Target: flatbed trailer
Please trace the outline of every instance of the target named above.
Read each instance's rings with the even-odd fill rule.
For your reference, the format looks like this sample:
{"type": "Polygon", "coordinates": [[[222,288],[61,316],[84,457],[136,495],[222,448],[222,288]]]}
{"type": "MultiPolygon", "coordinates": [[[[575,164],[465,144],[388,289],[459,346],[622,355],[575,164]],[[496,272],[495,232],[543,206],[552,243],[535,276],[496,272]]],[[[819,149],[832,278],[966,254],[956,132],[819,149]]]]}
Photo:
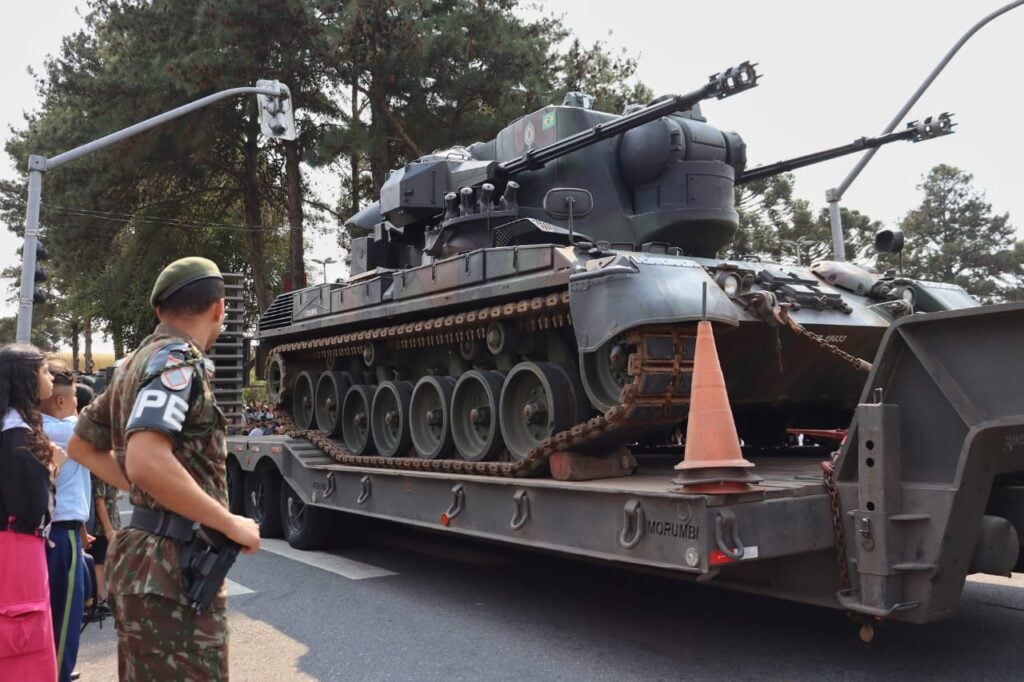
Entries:
{"type": "Polygon", "coordinates": [[[769,455],[744,452],[763,479],[752,492],[724,495],[685,493],[673,480],[681,449],[663,448],[633,453],[639,465],[632,475],[585,481],[564,481],[535,477],[505,477],[339,464],[305,437],[229,437],[229,475],[233,508],[258,520],[265,535],[283,535],[297,548],[314,549],[324,542],[329,525],[338,521],[332,510],[498,542],[667,571],[700,582],[846,610],[866,620],[865,639],[870,635],[870,623],[888,618],[918,623],[942,619],[955,611],[968,573],[1004,574],[1022,566],[1018,533],[1024,532],[1024,303],[903,317],[886,332],[846,438],[833,460],[827,446],[797,448],[769,455]]]}

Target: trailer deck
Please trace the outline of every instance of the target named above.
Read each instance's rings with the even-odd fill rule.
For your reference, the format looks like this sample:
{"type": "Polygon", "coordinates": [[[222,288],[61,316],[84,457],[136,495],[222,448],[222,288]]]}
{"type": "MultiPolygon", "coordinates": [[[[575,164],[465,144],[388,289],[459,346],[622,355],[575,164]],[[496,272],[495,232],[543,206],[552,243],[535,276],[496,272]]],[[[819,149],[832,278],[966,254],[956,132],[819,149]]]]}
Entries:
{"type": "Polygon", "coordinates": [[[819,456],[754,458],[758,474],[764,478],[755,491],[741,495],[715,496],[684,494],[672,481],[679,455],[638,455],[638,470],[630,476],[588,481],[558,481],[548,478],[514,478],[349,466],[338,464],[308,441],[281,436],[232,439],[230,448],[244,471],[254,471],[261,462],[274,461],[283,478],[305,504],[471,536],[614,561],[651,566],[705,576],[729,564],[804,553],[833,547],[834,541],[819,456]]]}

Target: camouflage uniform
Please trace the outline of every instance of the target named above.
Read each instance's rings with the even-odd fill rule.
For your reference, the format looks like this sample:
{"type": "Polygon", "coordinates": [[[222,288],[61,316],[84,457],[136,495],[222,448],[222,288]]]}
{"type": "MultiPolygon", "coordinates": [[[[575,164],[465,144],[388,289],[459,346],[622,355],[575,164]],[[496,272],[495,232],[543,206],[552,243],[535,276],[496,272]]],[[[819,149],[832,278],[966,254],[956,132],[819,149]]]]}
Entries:
{"type": "MultiPolygon", "coordinates": [[[[112,485],[93,475],[92,482],[93,496],[94,500],[102,500],[103,504],[106,509],[111,526],[114,531],[120,530],[122,526],[120,513],[118,507],[119,492],[116,486],[112,485]]],[[[93,534],[99,537],[105,535],[103,526],[97,521],[93,534]]]]}
{"type": "MultiPolygon", "coordinates": [[[[82,411],[75,433],[98,449],[113,449],[123,470],[127,436],[138,430],[158,430],[171,437],[176,458],[206,493],[227,507],[225,419],[214,399],[207,366],[200,349],[183,333],[162,323],[118,369],[112,386],[82,411]]],[[[130,527],[117,533],[108,551],[107,581],[118,634],[118,665],[121,680],[198,680],[227,678],[226,587],[222,588],[210,609],[197,616],[188,609],[180,568],[178,544],[173,540],[130,527]]],[[[129,497],[132,505],[161,511],[161,507],[139,487],[132,486],[129,497]]]]}

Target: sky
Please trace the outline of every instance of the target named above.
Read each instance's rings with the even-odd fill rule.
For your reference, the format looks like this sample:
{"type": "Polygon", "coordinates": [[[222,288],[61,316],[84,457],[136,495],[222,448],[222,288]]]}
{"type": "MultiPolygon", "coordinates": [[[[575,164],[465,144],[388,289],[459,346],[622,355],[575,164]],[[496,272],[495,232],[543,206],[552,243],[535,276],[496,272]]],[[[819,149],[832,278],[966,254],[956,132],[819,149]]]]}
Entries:
{"type": "MultiPolygon", "coordinates": [[[[1001,0],[980,0],[959,3],[918,0],[778,0],[772,3],[761,0],[632,0],[628,3],[599,3],[588,0],[548,0],[542,3],[545,12],[557,14],[585,43],[601,40],[638,58],[640,78],[658,94],[687,92],[702,86],[710,74],[748,59],[757,63],[763,79],[755,90],[702,106],[711,125],[740,133],[746,142],[750,167],[850,142],[859,136],[879,134],[905,101],[964,32],[984,16],[1006,3],[1001,0]]],[[[1013,66],[1024,63],[1024,10],[1022,6],[998,18],[969,40],[908,115],[908,121],[950,110],[957,125],[955,135],[918,144],[895,143],[883,148],[847,192],[842,204],[893,226],[922,199],[917,186],[929,169],[942,162],[970,171],[997,213],[1007,212],[1024,238],[1024,193],[1019,191],[1024,143],[1016,117],[1024,108],[1024,98],[1013,66]]],[[[0,129],[6,142],[10,125],[23,126],[23,113],[38,106],[28,67],[40,68],[46,55],[58,51],[62,37],[83,25],[74,8],[85,6],[82,0],[37,0],[8,4],[0,28],[0,72],[6,95],[0,99],[0,129]]],[[[857,161],[854,155],[795,172],[797,195],[823,208],[825,191],[839,184],[857,161]]],[[[9,231],[0,232],[0,268],[16,263],[17,241],[9,231]]],[[[333,235],[317,237],[309,256],[342,258],[333,235]]],[[[0,160],[0,178],[24,172],[24,161],[15,167],[5,155],[0,160]]],[[[340,264],[327,267],[329,279],[342,275],[340,264]]],[[[14,306],[0,303],[0,314],[10,314],[14,306]]]]}

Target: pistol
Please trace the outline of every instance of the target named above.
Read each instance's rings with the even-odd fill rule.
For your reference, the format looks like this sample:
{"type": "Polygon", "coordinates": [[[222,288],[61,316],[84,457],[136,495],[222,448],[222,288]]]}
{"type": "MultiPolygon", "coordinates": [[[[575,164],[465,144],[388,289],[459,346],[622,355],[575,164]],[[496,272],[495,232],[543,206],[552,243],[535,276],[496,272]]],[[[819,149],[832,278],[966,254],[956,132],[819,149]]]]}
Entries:
{"type": "Polygon", "coordinates": [[[241,546],[227,538],[224,534],[205,526],[200,525],[190,542],[181,544],[181,565],[186,593],[190,608],[197,614],[207,609],[212,603],[219,591],[230,569],[236,560],[241,546]]]}

